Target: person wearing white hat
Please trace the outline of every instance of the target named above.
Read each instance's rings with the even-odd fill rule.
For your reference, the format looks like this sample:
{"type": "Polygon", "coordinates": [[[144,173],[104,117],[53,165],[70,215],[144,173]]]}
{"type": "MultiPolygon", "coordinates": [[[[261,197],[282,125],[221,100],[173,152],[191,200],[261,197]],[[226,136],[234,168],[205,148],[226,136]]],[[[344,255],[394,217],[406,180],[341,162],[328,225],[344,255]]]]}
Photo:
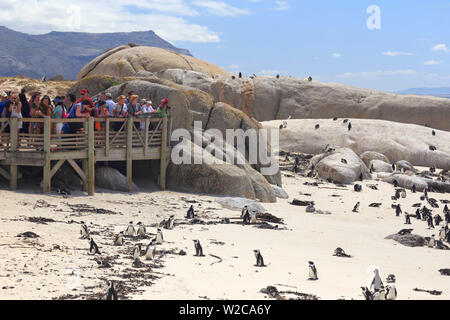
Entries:
{"type": "MultiPolygon", "coordinates": [[[[145,116],[145,118],[150,116],[150,113],[155,112],[155,111],[152,106],[152,101],[143,99],[141,102],[142,109],[143,113],[145,116]]],[[[144,131],[145,129],[145,121],[141,121],[141,130],[144,131]]]]}

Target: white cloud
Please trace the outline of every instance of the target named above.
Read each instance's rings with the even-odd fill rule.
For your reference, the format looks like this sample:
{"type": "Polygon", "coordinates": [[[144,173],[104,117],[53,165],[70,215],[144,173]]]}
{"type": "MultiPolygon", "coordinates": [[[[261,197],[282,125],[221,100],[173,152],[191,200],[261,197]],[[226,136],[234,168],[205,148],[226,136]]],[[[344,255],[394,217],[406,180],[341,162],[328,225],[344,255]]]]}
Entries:
{"type": "Polygon", "coordinates": [[[439,45],[435,45],[432,49],[432,51],[439,51],[450,52],[450,49],[447,48],[446,44],[437,44],[439,45]]]}
{"type": "Polygon", "coordinates": [[[338,53],[334,53],[333,52],[332,57],[337,58],[341,58],[341,54],[338,53]]]}
{"type": "Polygon", "coordinates": [[[240,15],[249,15],[250,13],[248,9],[242,9],[234,7],[224,2],[218,1],[194,1],[193,4],[200,7],[206,8],[209,13],[220,16],[227,16],[232,17],[240,15]]]}
{"type": "Polygon", "coordinates": [[[211,30],[205,25],[191,23],[184,18],[200,15],[184,0],[99,0],[95,1],[80,0],[75,3],[69,0],[23,0],[19,1],[13,0],[1,0],[2,6],[0,13],[1,24],[18,31],[34,34],[40,34],[54,31],[99,32],[126,32],[148,30],[153,30],[165,40],[172,41],[208,42],[220,42],[219,33],[211,30]]]}
{"type": "Polygon", "coordinates": [[[339,77],[344,78],[370,78],[379,77],[394,76],[398,76],[415,75],[417,71],[410,69],[407,69],[403,70],[380,70],[372,72],[367,72],[349,73],[345,73],[339,76],[339,77]]]}
{"type": "Polygon", "coordinates": [[[387,51],[382,53],[383,55],[392,57],[399,56],[411,56],[414,54],[407,52],[399,52],[387,51]]]}
{"type": "Polygon", "coordinates": [[[276,7],[269,9],[271,10],[280,11],[284,11],[289,9],[290,8],[290,4],[286,1],[275,1],[276,5],[276,7]]]}
{"type": "Polygon", "coordinates": [[[423,64],[428,65],[438,65],[441,63],[435,60],[429,60],[431,61],[427,61],[423,64]]]}

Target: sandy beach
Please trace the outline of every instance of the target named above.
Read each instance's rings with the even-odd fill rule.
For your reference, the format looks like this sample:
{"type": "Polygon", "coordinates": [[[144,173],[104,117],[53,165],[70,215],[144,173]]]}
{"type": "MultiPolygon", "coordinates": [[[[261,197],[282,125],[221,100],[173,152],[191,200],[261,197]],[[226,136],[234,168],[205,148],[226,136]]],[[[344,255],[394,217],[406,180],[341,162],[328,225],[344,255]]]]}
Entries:
{"type": "MultiPolygon", "coordinates": [[[[407,247],[385,237],[405,228],[413,228],[415,234],[428,237],[439,232],[440,227],[429,231],[426,223],[412,218],[412,226],[405,226],[404,216],[396,217],[392,205],[393,186],[379,181],[364,181],[362,193],[356,193],[351,186],[344,188],[326,182],[313,187],[304,183],[318,181],[283,171],[284,188],[291,198],[271,204],[261,204],[269,213],[284,220],[276,229],[261,229],[251,225],[242,225],[239,220],[240,212],[223,208],[213,196],[189,194],[143,188],[136,194],[114,193],[101,189],[93,198],[75,191],[66,199],[58,195],[48,196],[24,190],[20,192],[0,191],[4,203],[0,223],[0,264],[5,267],[0,271],[0,299],[104,299],[108,280],[116,281],[120,299],[269,299],[260,290],[273,285],[279,290],[313,295],[321,299],[364,299],[360,287],[365,285],[370,275],[369,267],[379,266],[383,282],[389,274],[395,274],[398,299],[450,299],[450,277],[441,275],[437,270],[450,267],[449,252],[425,247],[407,247]],[[163,229],[165,243],[157,248],[157,261],[141,260],[144,265],[140,268],[133,267],[132,250],[135,243],[147,244],[156,232],[156,224],[172,215],[176,216],[175,229],[169,230],[163,229]],[[114,235],[126,228],[129,221],[142,222],[147,226],[148,239],[127,239],[122,247],[113,246],[114,235]],[[80,239],[80,221],[85,221],[102,254],[94,257],[88,254],[89,244],[87,239],[80,239]],[[332,213],[323,215],[304,212],[305,208],[290,204],[294,198],[305,201],[314,201],[316,209],[332,213]],[[203,224],[189,224],[184,217],[191,203],[203,224]],[[308,281],[308,261],[314,261],[318,271],[319,281],[308,281]],[[268,267],[262,268],[255,267],[254,249],[260,250],[268,267]],[[201,240],[205,257],[195,257],[194,239],[201,240]],[[343,258],[332,256],[336,247],[342,247],[352,258],[343,258]],[[40,236],[35,239],[20,238],[15,236],[28,230],[40,236]],[[425,292],[415,292],[414,288],[443,291],[438,297],[425,292]],[[359,213],[351,212],[356,202],[361,202],[359,213]],[[368,208],[374,202],[382,203],[381,208],[368,208]],[[97,263],[106,259],[110,267],[103,267],[97,263]],[[231,224],[218,223],[224,218],[231,218],[231,224]],[[372,190],[367,185],[376,185],[379,190],[372,190]],[[187,255],[178,255],[182,249],[187,255]],[[47,222],[36,218],[52,219],[47,222]]],[[[416,211],[411,205],[420,202],[421,193],[407,192],[407,197],[398,201],[404,210],[412,214],[416,211]]],[[[440,200],[450,200],[450,195],[430,193],[430,197],[440,200]]],[[[442,206],[434,212],[442,214],[442,206]]],[[[290,294],[285,298],[296,298],[290,294]]]]}

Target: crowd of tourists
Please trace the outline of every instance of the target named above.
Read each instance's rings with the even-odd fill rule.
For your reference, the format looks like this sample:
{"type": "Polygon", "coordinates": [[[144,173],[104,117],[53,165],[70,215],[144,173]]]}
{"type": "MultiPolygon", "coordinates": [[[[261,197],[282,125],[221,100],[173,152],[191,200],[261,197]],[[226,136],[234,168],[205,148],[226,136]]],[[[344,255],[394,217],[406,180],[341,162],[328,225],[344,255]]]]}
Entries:
{"type": "MultiPolygon", "coordinates": [[[[145,117],[164,117],[168,116],[169,108],[167,99],[163,99],[157,107],[153,106],[152,100],[146,99],[142,99],[133,91],[128,92],[128,96],[120,95],[115,102],[110,93],[102,92],[93,100],[86,89],[81,89],[80,96],[79,100],[72,93],[65,96],[56,96],[53,100],[47,95],[42,96],[40,92],[35,92],[28,100],[23,89],[19,95],[15,92],[4,92],[1,94],[0,107],[0,118],[44,118],[48,117],[56,119],[66,119],[87,118],[91,117],[98,118],[123,118],[134,117],[142,119],[134,124],[141,130],[145,129],[145,117]]],[[[52,128],[53,134],[59,134],[76,133],[83,130],[83,123],[79,122],[71,122],[65,123],[62,121],[56,123],[52,128]]],[[[18,121],[18,132],[38,134],[43,133],[44,122],[30,122],[18,121]]],[[[95,122],[95,130],[104,130],[104,122],[95,122]]],[[[116,124],[112,123],[112,129],[120,129],[121,123],[116,124]]],[[[9,128],[4,123],[1,129],[9,132],[9,128]]]]}

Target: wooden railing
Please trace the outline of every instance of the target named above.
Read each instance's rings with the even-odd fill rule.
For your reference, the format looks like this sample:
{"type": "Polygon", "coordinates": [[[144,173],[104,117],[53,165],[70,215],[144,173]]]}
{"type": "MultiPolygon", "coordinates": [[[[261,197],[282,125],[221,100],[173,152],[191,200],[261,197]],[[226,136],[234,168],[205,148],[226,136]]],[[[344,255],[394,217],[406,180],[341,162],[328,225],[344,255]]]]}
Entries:
{"type": "Polygon", "coordinates": [[[45,192],[50,192],[50,179],[65,161],[69,162],[79,174],[85,183],[87,190],[90,194],[94,194],[94,166],[96,161],[127,161],[127,176],[130,187],[132,183],[131,178],[132,159],[161,159],[161,188],[165,190],[165,175],[166,151],[169,145],[168,132],[170,128],[168,117],[160,118],[153,114],[151,116],[128,118],[98,118],[64,119],[38,118],[0,118],[0,162],[4,165],[10,165],[10,175],[11,188],[15,189],[17,185],[17,165],[40,165],[44,167],[43,187],[45,192]],[[75,132],[64,134],[56,131],[56,125],[62,123],[73,124],[77,123],[80,129],[75,132]],[[20,122],[23,128],[30,127],[29,133],[19,133],[19,126],[20,122]],[[80,169],[74,160],[83,160],[83,169],[80,169]],[[51,168],[51,160],[58,160],[55,166],[51,168]],[[37,164],[32,163],[34,158],[37,164]],[[144,128],[138,128],[142,124],[144,128]]]}

